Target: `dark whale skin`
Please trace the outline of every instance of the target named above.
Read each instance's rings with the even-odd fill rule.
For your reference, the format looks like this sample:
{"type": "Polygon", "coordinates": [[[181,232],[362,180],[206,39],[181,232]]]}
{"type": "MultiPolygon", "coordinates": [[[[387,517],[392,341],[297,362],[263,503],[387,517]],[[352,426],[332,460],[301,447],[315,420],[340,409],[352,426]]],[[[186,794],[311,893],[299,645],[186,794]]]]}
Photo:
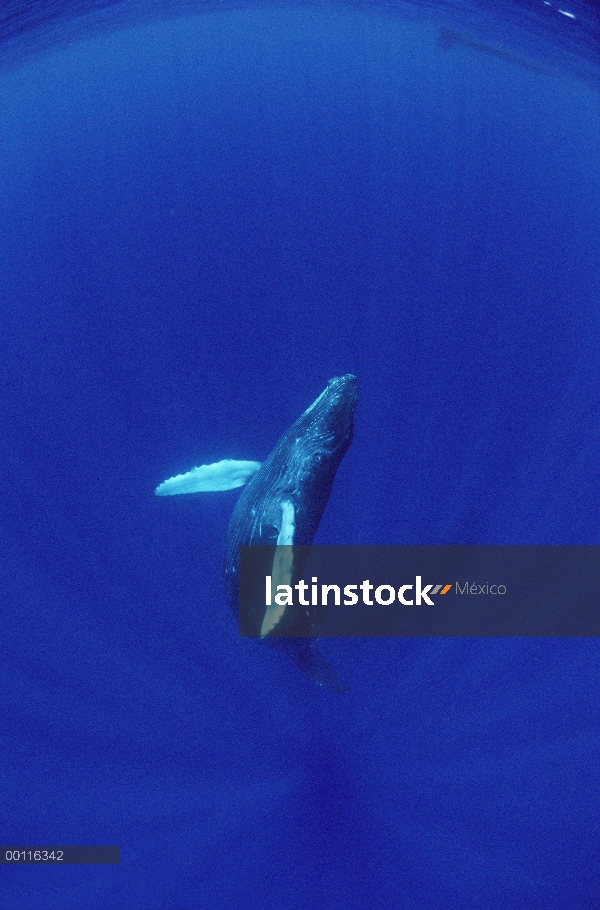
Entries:
{"type": "MultiPolygon", "coordinates": [[[[242,492],[232,515],[227,535],[223,565],[222,581],[229,605],[236,618],[238,614],[239,547],[245,545],[275,545],[281,527],[282,513],[281,503],[286,500],[293,503],[295,516],[294,545],[310,546],[327,504],[337,469],[352,440],[354,413],[358,398],[357,378],[350,374],[331,379],[324,391],[279,440],[269,456],[242,492]]],[[[316,684],[331,691],[343,691],[346,687],[326,660],[315,648],[310,638],[274,638],[265,640],[287,653],[302,672],[316,684]]]]}

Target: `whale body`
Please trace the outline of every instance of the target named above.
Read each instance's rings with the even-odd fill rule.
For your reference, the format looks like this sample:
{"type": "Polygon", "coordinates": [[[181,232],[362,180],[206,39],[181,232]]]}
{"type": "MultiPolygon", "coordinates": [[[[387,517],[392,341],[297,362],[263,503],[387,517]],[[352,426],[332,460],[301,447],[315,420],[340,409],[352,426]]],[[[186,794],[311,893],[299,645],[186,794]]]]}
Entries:
{"type": "MultiPolygon", "coordinates": [[[[264,463],[225,460],[212,465],[205,465],[166,481],[156,489],[157,496],[189,492],[230,489],[248,482],[234,509],[227,534],[223,564],[222,581],[230,609],[238,617],[239,546],[268,545],[287,548],[275,553],[292,553],[290,546],[307,546],[311,544],[328,501],[337,469],[352,440],[354,413],[358,397],[357,378],[349,374],[331,380],[318,398],[282,436],[264,463]]],[[[269,633],[277,629],[282,617],[283,609],[265,607],[260,636],[287,653],[303,673],[319,686],[334,691],[341,691],[346,688],[334,669],[318,651],[310,638],[268,638],[269,633]]],[[[298,573],[300,566],[288,570],[298,573]]]]}

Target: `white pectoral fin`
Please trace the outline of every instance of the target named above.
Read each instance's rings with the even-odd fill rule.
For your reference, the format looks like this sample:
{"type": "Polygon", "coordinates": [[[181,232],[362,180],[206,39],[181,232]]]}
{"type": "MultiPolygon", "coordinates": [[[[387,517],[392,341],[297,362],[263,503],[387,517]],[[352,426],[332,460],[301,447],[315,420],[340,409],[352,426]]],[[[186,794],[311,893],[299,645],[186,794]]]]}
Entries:
{"type": "Polygon", "coordinates": [[[265,637],[277,624],[283,615],[291,597],[291,585],[294,565],[293,546],[295,531],[295,513],[293,501],[285,500],[282,504],[282,517],[273,564],[271,576],[271,600],[275,602],[267,607],[260,630],[260,638],[265,637]],[[279,591],[279,586],[284,586],[283,591],[279,591]]]}
{"type": "Polygon", "coordinates": [[[168,479],[157,487],[155,491],[155,495],[173,495],[187,493],[231,490],[243,486],[261,466],[259,462],[251,461],[239,461],[227,459],[213,464],[199,466],[184,474],[174,476],[168,479]]]}

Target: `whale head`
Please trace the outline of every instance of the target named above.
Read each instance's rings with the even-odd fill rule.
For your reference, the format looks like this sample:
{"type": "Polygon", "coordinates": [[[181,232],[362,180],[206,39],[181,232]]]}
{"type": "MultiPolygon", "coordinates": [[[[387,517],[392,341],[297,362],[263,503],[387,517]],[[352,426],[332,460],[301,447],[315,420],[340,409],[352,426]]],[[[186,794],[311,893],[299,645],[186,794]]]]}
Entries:
{"type": "Polygon", "coordinates": [[[298,536],[295,542],[310,543],[328,499],[337,469],[352,440],[354,414],[358,398],[358,382],[355,376],[350,374],[331,379],[322,393],[282,437],[269,459],[273,467],[279,467],[277,480],[271,491],[280,502],[288,496],[297,510],[298,536]]]}
{"type": "Polygon", "coordinates": [[[237,570],[237,553],[240,545],[269,544],[285,539],[292,544],[310,545],[326,506],[337,469],[352,440],[354,413],[358,398],[358,382],[355,376],[349,374],[331,379],[322,393],[282,436],[260,469],[249,482],[234,510],[229,528],[225,562],[228,572],[237,570]]]}
{"type": "Polygon", "coordinates": [[[317,472],[319,465],[334,461],[336,468],[352,441],[354,413],[358,398],[358,382],[355,376],[348,374],[330,380],[322,393],[297,421],[289,431],[289,435],[296,433],[298,454],[304,457],[317,472]]]}

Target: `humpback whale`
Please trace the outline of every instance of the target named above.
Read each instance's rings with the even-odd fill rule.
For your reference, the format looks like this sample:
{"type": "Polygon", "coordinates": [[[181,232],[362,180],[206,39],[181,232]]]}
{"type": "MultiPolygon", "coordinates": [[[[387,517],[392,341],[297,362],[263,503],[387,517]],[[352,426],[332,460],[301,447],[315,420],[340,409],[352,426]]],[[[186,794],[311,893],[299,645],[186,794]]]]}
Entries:
{"type": "MultiPolygon", "coordinates": [[[[311,544],[327,504],[337,469],[352,440],[353,418],[358,396],[358,384],[355,376],[349,374],[331,379],[324,390],[313,403],[281,437],[265,462],[224,460],[211,465],[203,465],[167,480],[156,489],[156,496],[231,489],[246,485],[234,509],[227,533],[222,574],[222,581],[228,603],[236,618],[238,614],[239,548],[246,545],[274,545],[281,548],[279,562],[292,559],[290,545],[307,546],[311,544]]],[[[302,672],[319,686],[334,691],[343,691],[346,687],[334,669],[315,647],[311,638],[267,638],[281,620],[283,610],[265,607],[260,634],[264,640],[286,652],[302,672]]],[[[280,571],[294,571],[292,566],[280,567],[280,571]]]]}

